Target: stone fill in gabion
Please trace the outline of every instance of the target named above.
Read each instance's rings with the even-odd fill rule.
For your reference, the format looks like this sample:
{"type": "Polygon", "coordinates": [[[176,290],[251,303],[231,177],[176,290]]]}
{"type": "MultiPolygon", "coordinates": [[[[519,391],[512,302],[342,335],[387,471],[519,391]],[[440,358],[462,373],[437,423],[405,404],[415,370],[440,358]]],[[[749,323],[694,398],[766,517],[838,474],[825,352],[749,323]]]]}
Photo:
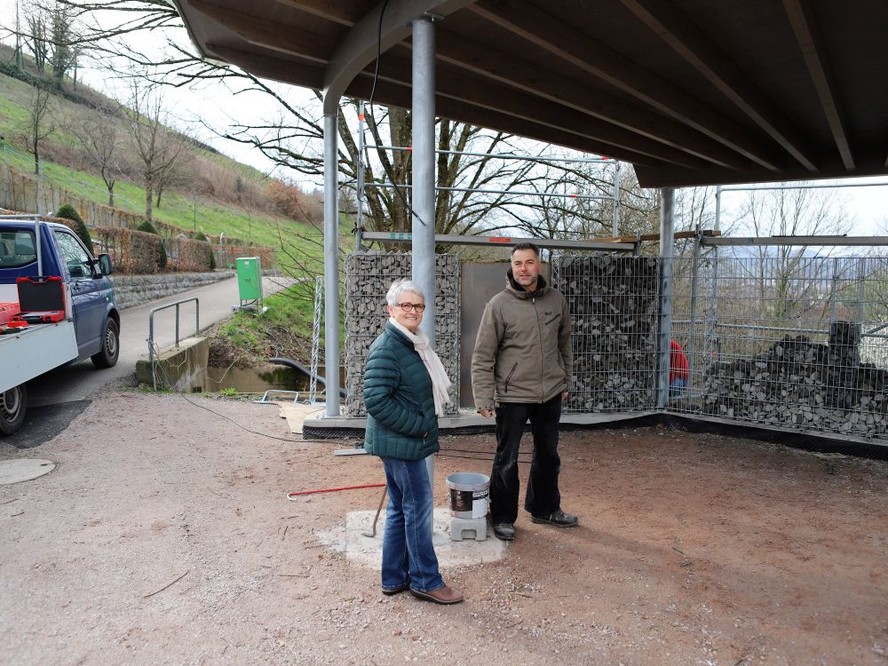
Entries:
{"type": "Polygon", "coordinates": [[[654,409],[656,405],[657,338],[659,259],[654,257],[631,257],[610,255],[560,254],[552,257],[553,285],[567,297],[573,324],[574,373],[569,398],[563,411],[573,413],[636,411],[654,409]]]}
{"type": "MultiPolygon", "coordinates": [[[[392,282],[397,279],[411,278],[412,255],[403,253],[357,253],[346,257],[346,385],[345,416],[360,417],[366,416],[362,392],[363,375],[367,351],[372,343],[382,331],[387,321],[385,296],[392,282]]],[[[461,266],[458,256],[438,254],[436,258],[436,280],[437,292],[435,296],[436,320],[436,350],[452,383],[450,404],[447,409],[447,414],[458,414],[459,404],[460,306],[460,284],[461,266]]]]}
{"type": "Polygon", "coordinates": [[[817,343],[804,336],[785,336],[766,351],[753,357],[718,363],[710,367],[703,383],[702,398],[702,412],[729,419],[807,430],[822,430],[864,437],[884,436],[888,422],[888,371],[859,361],[860,323],[838,321],[830,325],[828,344],[817,343]]]}

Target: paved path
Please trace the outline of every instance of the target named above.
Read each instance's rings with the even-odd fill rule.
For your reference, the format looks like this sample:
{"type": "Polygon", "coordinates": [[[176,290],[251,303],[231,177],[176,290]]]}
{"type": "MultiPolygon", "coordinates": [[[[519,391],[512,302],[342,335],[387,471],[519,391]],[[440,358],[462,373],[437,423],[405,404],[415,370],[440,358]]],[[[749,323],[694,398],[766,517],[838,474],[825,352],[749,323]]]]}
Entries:
{"type": "MultiPolygon", "coordinates": [[[[89,360],[53,371],[29,383],[29,405],[33,407],[89,399],[106,385],[133,377],[137,360],[148,357],[149,320],[153,309],[189,299],[198,298],[200,331],[232,315],[233,309],[240,303],[237,278],[232,278],[121,311],[120,356],[115,368],[97,371],[89,360]]],[[[175,308],[167,308],[154,314],[154,339],[158,348],[165,349],[175,343],[175,308]]],[[[183,339],[192,336],[196,331],[197,307],[192,301],[179,306],[179,338],[183,339]]],[[[263,292],[266,296],[281,290],[294,282],[291,278],[282,277],[270,278],[263,279],[263,292]]]]}

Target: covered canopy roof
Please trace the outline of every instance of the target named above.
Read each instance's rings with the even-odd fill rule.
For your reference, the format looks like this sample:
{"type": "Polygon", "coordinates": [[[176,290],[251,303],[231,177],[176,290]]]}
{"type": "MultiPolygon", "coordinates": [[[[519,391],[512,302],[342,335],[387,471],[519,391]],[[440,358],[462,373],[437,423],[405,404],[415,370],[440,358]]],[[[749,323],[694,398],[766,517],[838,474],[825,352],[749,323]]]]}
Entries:
{"type": "Polygon", "coordinates": [[[662,0],[458,0],[174,0],[194,41],[205,56],[229,62],[261,77],[363,99],[407,108],[411,107],[411,18],[428,13],[436,16],[436,111],[438,115],[633,163],[642,187],[681,186],[888,175],[888,0],[662,0]]]}

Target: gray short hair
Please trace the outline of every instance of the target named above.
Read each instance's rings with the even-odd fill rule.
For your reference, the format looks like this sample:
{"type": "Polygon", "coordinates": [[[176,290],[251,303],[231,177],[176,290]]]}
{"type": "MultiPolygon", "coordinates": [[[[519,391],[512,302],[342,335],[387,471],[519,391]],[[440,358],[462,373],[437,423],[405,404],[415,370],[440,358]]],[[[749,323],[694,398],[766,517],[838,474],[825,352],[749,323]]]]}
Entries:
{"type": "Polygon", "coordinates": [[[402,295],[408,292],[418,294],[425,302],[425,296],[421,287],[413,281],[404,279],[394,281],[388,291],[386,297],[387,304],[392,307],[396,306],[402,295]]]}

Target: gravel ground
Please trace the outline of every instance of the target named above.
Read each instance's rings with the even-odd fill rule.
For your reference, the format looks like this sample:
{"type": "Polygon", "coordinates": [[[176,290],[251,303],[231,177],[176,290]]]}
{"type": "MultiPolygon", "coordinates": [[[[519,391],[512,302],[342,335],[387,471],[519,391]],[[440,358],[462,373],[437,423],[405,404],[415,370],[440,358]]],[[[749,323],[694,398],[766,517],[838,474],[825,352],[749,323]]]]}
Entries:
{"type": "MultiPolygon", "coordinates": [[[[466,595],[466,603],[444,608],[402,594],[391,598],[380,594],[378,570],[324,535],[343,527],[354,512],[376,512],[379,488],[319,493],[288,501],[287,491],[381,483],[382,465],[370,456],[334,456],[334,450],[355,446],[355,441],[300,441],[273,406],[196,396],[111,391],[96,400],[51,442],[27,451],[0,446],[0,457],[47,458],[59,464],[53,472],[35,480],[0,487],[0,592],[0,662],[10,664],[383,664],[433,661],[443,665],[510,661],[516,664],[888,664],[888,462],[842,457],[828,458],[751,440],[649,427],[568,431],[561,436],[563,508],[581,516],[580,528],[561,530],[519,518],[516,541],[489,560],[445,566],[445,580],[466,595]]],[[[444,438],[436,466],[437,507],[447,508],[446,475],[459,471],[489,472],[493,435],[444,438]]]]}

